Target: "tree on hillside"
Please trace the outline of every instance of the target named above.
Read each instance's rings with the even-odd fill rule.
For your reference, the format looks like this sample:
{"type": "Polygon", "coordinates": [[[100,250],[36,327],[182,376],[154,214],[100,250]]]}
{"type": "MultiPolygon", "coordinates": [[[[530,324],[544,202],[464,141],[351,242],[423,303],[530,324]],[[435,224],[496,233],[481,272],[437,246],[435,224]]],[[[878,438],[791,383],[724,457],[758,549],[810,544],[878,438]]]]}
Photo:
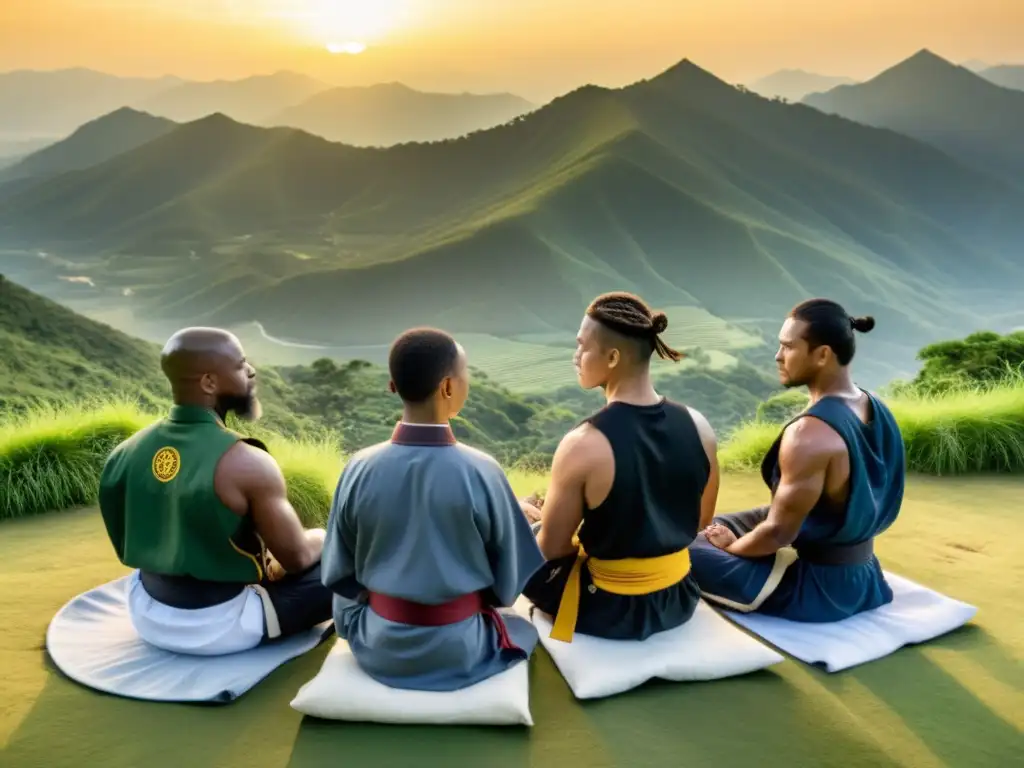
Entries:
{"type": "Polygon", "coordinates": [[[963,339],[940,342],[922,348],[918,354],[918,359],[923,361],[923,366],[912,384],[921,391],[936,392],[967,384],[994,382],[1020,370],[1024,362],[1024,331],[1017,331],[1002,336],[994,332],[984,331],[969,335],[963,339]]]}

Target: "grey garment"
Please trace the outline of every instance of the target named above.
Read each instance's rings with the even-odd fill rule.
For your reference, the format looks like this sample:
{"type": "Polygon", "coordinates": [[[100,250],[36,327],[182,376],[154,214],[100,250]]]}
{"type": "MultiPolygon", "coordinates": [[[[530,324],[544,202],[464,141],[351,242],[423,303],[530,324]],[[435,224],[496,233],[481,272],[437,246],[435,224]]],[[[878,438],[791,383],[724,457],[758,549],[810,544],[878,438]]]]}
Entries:
{"type": "Polygon", "coordinates": [[[367,604],[366,590],[424,604],[439,604],[472,592],[483,592],[494,606],[512,606],[529,578],[544,562],[528,522],[500,466],[489,455],[465,446],[420,446],[383,443],[357,453],[347,464],[338,483],[330,515],[322,560],[322,581],[334,594],[334,617],[339,636],[347,640],[363,671],[389,686],[425,690],[453,690],[474,684],[530,657],[538,636],[530,621],[502,612],[514,649],[501,648],[495,626],[480,613],[450,626],[424,627],[389,621],[376,614],[367,604]]]}

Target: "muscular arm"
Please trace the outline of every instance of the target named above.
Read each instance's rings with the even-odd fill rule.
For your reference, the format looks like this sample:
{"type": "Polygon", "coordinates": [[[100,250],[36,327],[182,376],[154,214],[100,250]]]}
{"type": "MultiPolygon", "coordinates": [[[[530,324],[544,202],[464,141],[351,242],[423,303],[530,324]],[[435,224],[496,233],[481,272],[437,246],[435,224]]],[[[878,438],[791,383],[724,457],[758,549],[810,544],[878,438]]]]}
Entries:
{"type": "Polygon", "coordinates": [[[836,441],[839,437],[828,426],[814,418],[803,418],[791,425],[783,435],[779,456],[780,481],[766,519],[752,530],[729,545],[725,550],[732,554],[744,557],[759,557],[773,554],[795,540],[806,517],[820,498],[824,489],[828,466],[837,449],[836,441]]]}
{"type": "Polygon", "coordinates": [[[537,538],[537,542],[545,559],[550,560],[576,553],[576,548],[572,544],[572,538],[582,520],[588,456],[588,435],[584,426],[567,434],[560,443],[553,457],[550,484],[541,512],[542,525],[537,538]]]}
{"type": "Polygon", "coordinates": [[[691,408],[687,408],[697,427],[706,454],[710,464],[710,472],[707,483],[701,499],[701,511],[698,531],[702,531],[712,522],[715,512],[720,485],[720,472],[717,457],[717,441],[716,436],[710,424],[702,414],[691,408]]]}
{"type": "Polygon", "coordinates": [[[257,531],[279,564],[289,573],[301,572],[318,562],[321,555],[325,533],[323,529],[305,530],[297,514],[288,499],[285,479],[277,463],[268,453],[250,446],[238,446],[244,450],[238,452],[235,469],[236,485],[245,500],[257,531]]]}

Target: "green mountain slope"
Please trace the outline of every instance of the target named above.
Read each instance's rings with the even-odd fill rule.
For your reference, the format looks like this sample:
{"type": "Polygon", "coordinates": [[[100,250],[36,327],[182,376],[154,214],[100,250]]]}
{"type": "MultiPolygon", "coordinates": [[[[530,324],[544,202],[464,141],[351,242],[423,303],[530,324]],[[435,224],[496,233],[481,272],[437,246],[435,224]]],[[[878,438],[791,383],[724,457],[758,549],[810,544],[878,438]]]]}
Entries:
{"type": "Polygon", "coordinates": [[[348,148],[290,129],[264,130],[212,115],[86,170],[61,176],[0,204],[0,240],[25,248],[51,247],[76,254],[76,268],[113,296],[130,287],[140,308],[164,317],[227,323],[260,322],[274,337],[338,345],[383,344],[408,325],[432,323],[458,331],[500,335],[573,334],[586,302],[601,290],[632,288],[660,306],[698,306],[774,334],[783,312],[808,295],[830,295],[880,319],[871,341],[886,359],[907,362],[923,343],[977,326],[1024,284],[1018,244],[1024,236],[1021,192],[910,137],[739,91],[686,61],[657,77],[620,90],[584,87],[519,120],[454,141],[373,149],[348,148]]]}
{"type": "MultiPolygon", "coordinates": [[[[159,369],[159,346],[129,336],[50,301],[0,276],[0,411],[15,412],[36,406],[121,395],[161,411],[169,405],[169,388],[159,369]]],[[[255,359],[259,395],[265,410],[260,425],[293,437],[313,437],[327,429],[350,451],[387,438],[401,414],[400,400],[388,390],[387,368],[360,360],[339,363],[321,358],[309,365],[267,367],[255,359]]],[[[475,368],[478,358],[471,354],[470,361],[474,368],[470,397],[454,427],[460,438],[507,461],[547,462],[559,440],[580,418],[602,405],[599,393],[568,386],[548,396],[523,397],[509,391],[475,368]]],[[[717,371],[686,366],[658,377],[658,388],[668,396],[697,406],[721,432],[754,415],[758,403],[779,389],[777,384],[749,365],[741,364],[717,371]]]]}
{"type": "Polygon", "coordinates": [[[825,112],[837,114],[870,125],[888,128],[931,143],[954,156],[988,171],[1019,181],[1024,170],[1024,92],[998,86],[987,79],[924,50],[863,84],[842,86],[827,92],[807,96],[803,102],[825,112]]]}
{"type": "Polygon", "coordinates": [[[386,146],[408,142],[437,141],[496,126],[533,109],[533,104],[511,94],[469,94],[427,93],[415,90],[399,83],[389,83],[365,87],[343,87],[323,91],[262,121],[265,125],[295,127],[330,140],[357,146],[386,146]]]}
{"type": "Polygon", "coordinates": [[[64,307],[25,289],[0,275],[0,410],[56,400],[69,396],[87,397],[107,391],[126,381],[133,382],[139,396],[150,403],[169,396],[169,390],[159,368],[157,348],[153,345],[130,337],[111,328],[87,319],[64,307]]]}
{"type": "Polygon", "coordinates": [[[127,108],[123,108],[85,124],[67,138],[34,152],[8,168],[0,172],[0,182],[26,177],[47,177],[70,171],[88,168],[158,138],[177,127],[177,123],[127,108]]]}

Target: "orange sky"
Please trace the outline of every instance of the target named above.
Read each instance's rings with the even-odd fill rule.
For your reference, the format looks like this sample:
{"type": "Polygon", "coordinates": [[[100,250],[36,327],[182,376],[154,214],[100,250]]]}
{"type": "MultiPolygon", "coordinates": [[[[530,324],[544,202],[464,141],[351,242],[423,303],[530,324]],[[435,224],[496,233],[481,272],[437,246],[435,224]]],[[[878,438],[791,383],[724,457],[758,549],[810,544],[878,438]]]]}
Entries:
{"type": "Polygon", "coordinates": [[[233,78],[285,69],[301,71],[340,85],[400,80],[419,88],[481,91],[510,90],[532,99],[547,99],[587,82],[619,86],[653,74],[686,56],[731,82],[748,82],[785,66],[865,79],[924,46],[956,62],[977,58],[992,63],[1024,63],[1024,0],[467,0],[0,0],[0,70],[84,66],[119,74],[156,75],[168,73],[195,79],[233,78]],[[368,50],[356,56],[328,54],[327,42],[365,42],[368,50]]]}

